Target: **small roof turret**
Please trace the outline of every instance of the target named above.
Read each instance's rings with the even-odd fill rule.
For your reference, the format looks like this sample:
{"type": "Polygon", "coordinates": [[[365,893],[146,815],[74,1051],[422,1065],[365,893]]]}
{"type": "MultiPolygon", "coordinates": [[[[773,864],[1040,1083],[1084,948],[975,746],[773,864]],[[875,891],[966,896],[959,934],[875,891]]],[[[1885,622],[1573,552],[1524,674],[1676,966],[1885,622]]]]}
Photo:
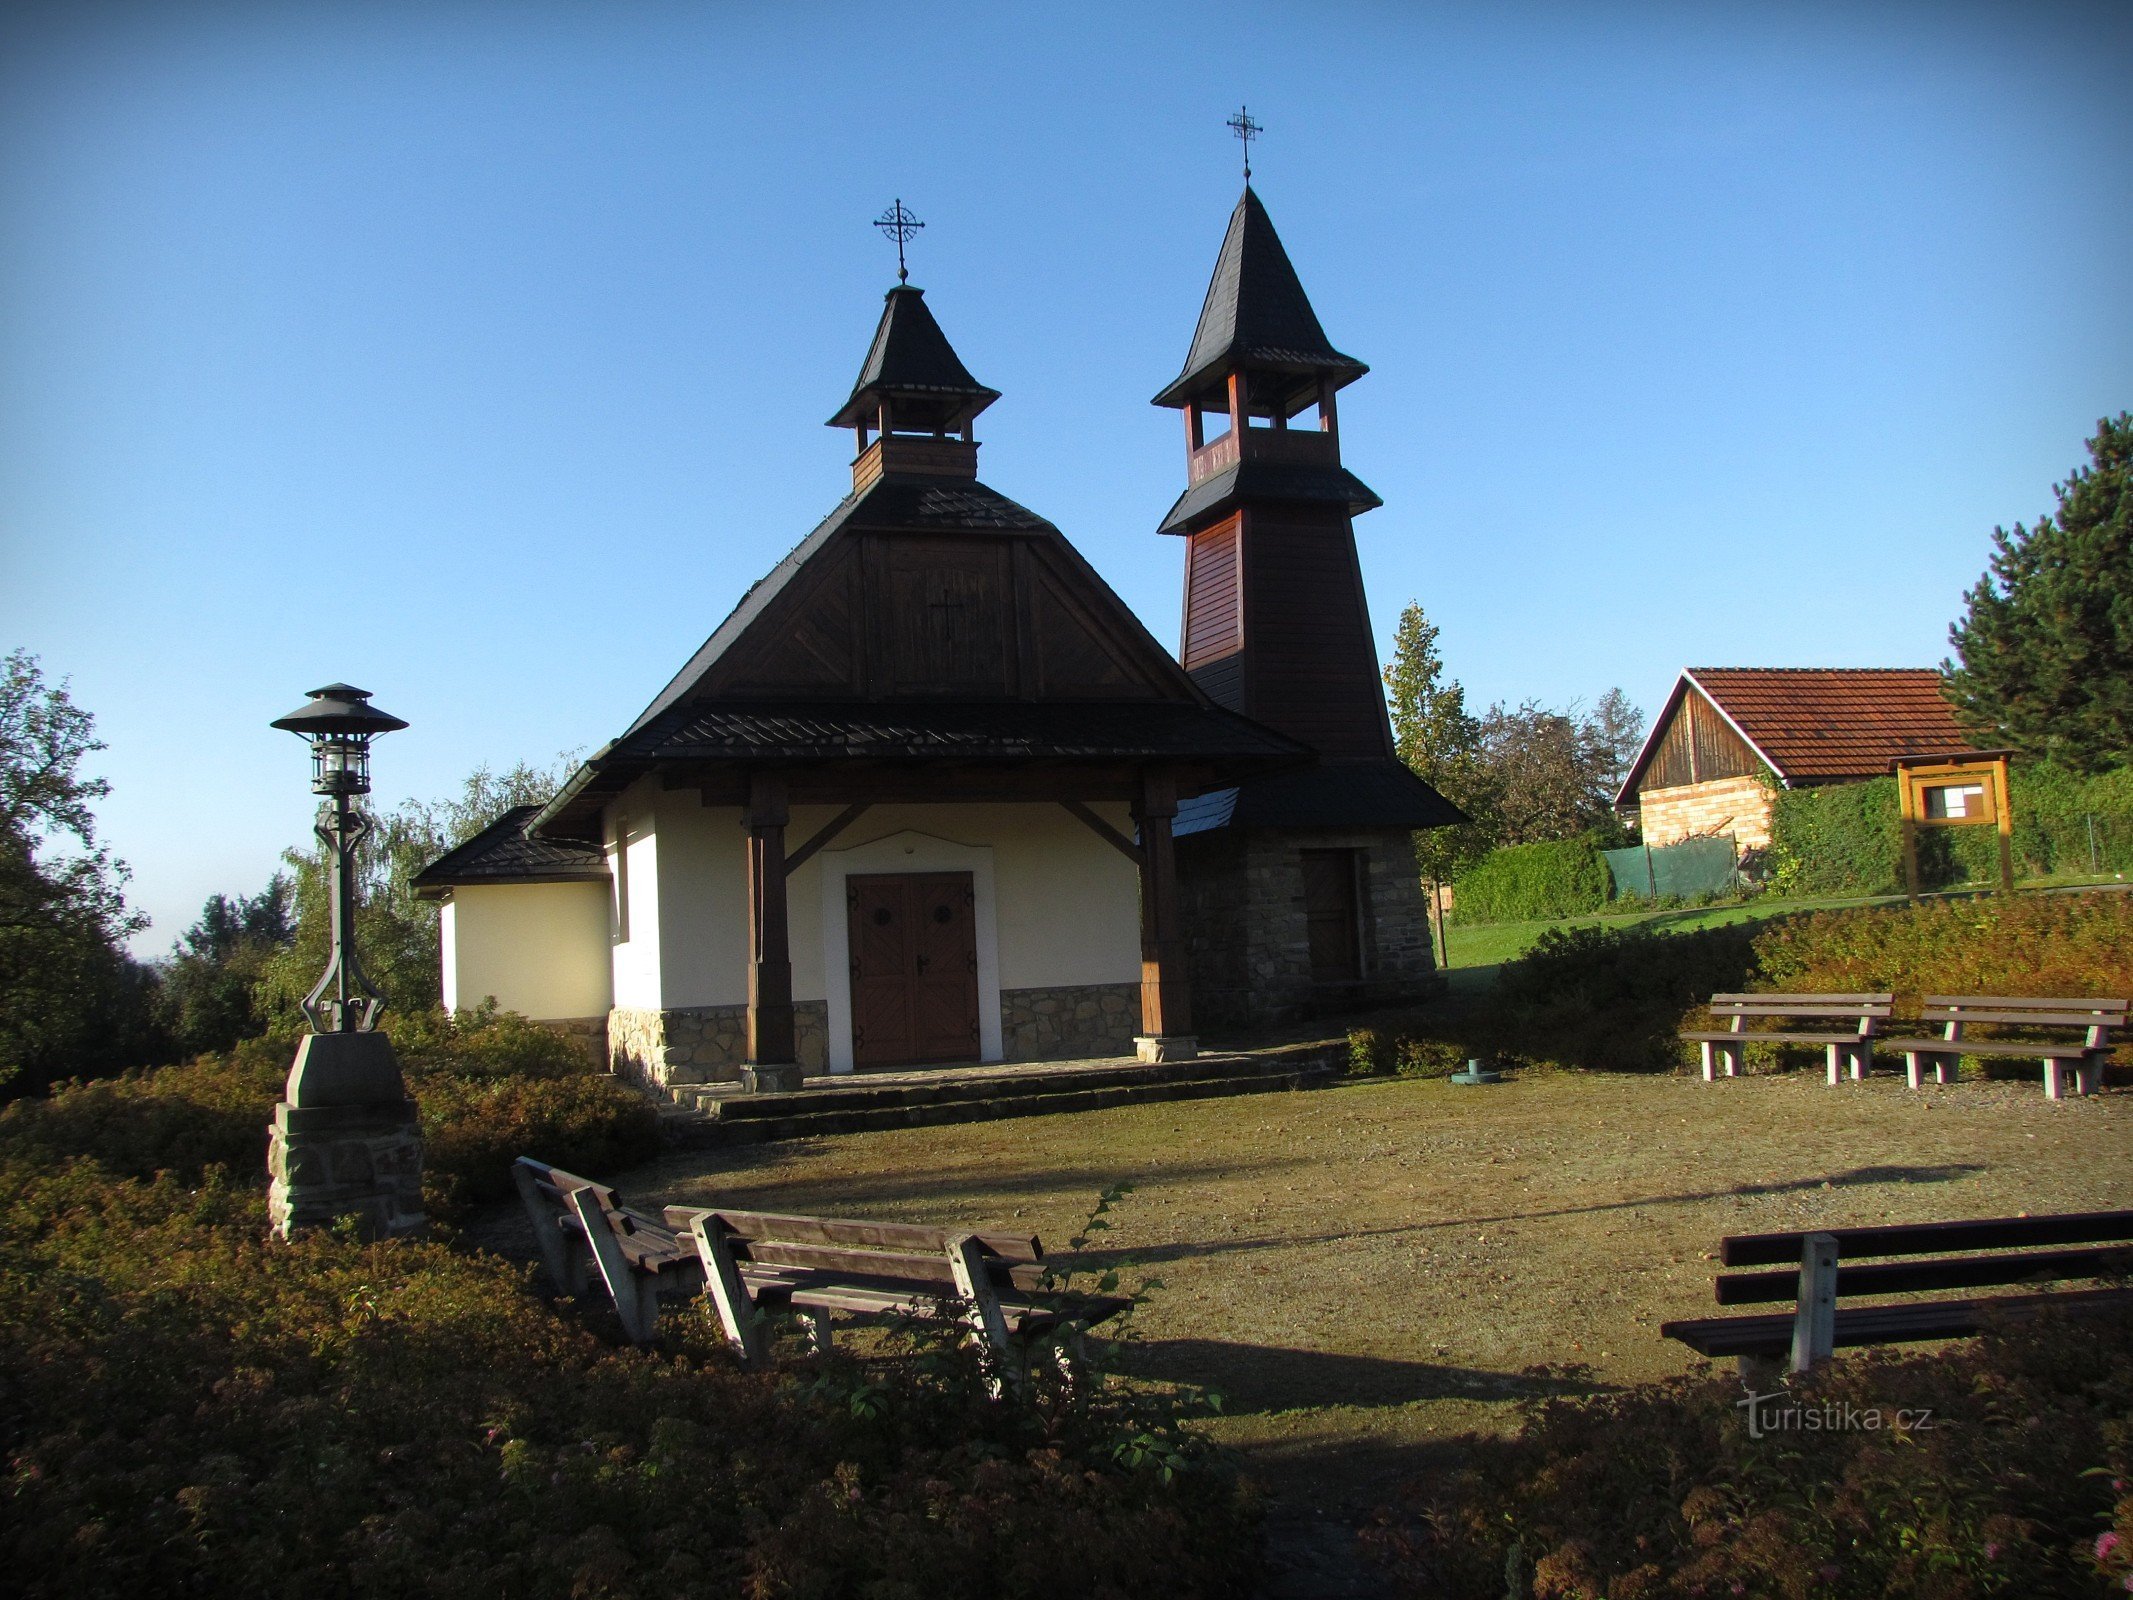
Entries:
{"type": "Polygon", "coordinates": [[[902,284],[887,291],[885,308],[861,372],[850,396],[828,425],[840,428],[872,424],[884,399],[888,400],[898,429],[945,432],[962,428],[1000,396],[998,392],[977,381],[962,363],[924,301],[923,290],[902,284]]]}
{"type": "Polygon", "coordinates": [[[1211,409],[1222,409],[1221,382],[1232,370],[1249,370],[1255,402],[1278,404],[1290,415],[1317,400],[1322,379],[1338,388],[1368,372],[1366,364],[1332,348],[1263,205],[1248,183],[1230,219],[1189,353],[1180,376],[1154,398],[1155,405],[1180,409],[1197,401],[1211,409]]]}

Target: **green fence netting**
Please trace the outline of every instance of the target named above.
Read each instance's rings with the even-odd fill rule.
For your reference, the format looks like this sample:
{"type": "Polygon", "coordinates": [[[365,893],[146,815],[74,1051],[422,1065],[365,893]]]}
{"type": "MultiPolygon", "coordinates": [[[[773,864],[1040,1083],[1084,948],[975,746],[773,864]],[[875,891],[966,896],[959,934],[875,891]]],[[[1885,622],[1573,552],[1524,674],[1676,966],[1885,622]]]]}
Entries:
{"type": "Polygon", "coordinates": [[[1670,898],[1683,899],[1728,892],[1738,885],[1737,845],[1730,837],[1690,839],[1657,848],[1635,847],[1601,852],[1612,878],[1614,896],[1654,900],[1670,898]]]}

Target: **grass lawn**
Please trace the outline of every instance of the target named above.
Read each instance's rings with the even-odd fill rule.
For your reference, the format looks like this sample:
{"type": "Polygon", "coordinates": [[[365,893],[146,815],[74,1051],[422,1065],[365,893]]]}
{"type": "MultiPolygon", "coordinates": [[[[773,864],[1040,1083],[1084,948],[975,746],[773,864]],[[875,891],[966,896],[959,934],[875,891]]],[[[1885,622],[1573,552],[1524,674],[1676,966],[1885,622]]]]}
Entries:
{"type": "Polygon", "coordinates": [[[1349,1516],[1382,1501],[1399,1474],[1453,1432],[1509,1425],[1512,1401],[1549,1381],[1523,1375],[1538,1362],[1584,1363],[1594,1385],[1646,1380],[1684,1368],[1692,1356],[1655,1332],[1662,1319],[1711,1313],[1711,1252],[1722,1233],[2133,1205],[2133,1093],[2051,1103],[2035,1083],[1973,1081],[1914,1094],[1890,1077],[1833,1088],[1806,1071],[1719,1083],[1537,1071],[1495,1088],[1374,1080],[1318,1090],[969,1125],[889,1131],[672,1158],[618,1178],[631,1199],[1016,1226],[1061,1245],[1105,1185],[1133,1181],[1097,1264],[1125,1257],[1163,1278],[1125,1360],[1131,1373],[1213,1385],[1230,1403],[1211,1430],[1244,1451],[1287,1511],[1349,1516]]]}

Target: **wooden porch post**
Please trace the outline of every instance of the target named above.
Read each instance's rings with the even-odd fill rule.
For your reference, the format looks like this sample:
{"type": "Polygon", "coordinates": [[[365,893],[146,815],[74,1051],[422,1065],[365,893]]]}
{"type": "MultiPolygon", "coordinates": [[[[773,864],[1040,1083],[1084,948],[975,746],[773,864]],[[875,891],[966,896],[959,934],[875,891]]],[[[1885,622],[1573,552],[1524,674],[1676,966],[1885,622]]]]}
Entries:
{"type": "Polygon", "coordinates": [[[1140,886],[1142,969],[1141,997],[1142,1033],[1136,1040],[1137,1055],[1144,1061],[1187,1060],[1197,1054],[1197,1042],[1191,1032],[1189,984],[1180,916],[1172,824],[1177,810],[1176,784],[1168,775],[1144,774],[1133,813],[1140,832],[1140,886]]]}
{"type": "Polygon", "coordinates": [[[796,1060],[786,893],[785,828],[789,816],[785,781],[775,774],[753,773],[744,819],[747,830],[747,882],[749,905],[749,947],[746,1078],[751,1088],[759,1090],[798,1089],[802,1074],[796,1060]]]}

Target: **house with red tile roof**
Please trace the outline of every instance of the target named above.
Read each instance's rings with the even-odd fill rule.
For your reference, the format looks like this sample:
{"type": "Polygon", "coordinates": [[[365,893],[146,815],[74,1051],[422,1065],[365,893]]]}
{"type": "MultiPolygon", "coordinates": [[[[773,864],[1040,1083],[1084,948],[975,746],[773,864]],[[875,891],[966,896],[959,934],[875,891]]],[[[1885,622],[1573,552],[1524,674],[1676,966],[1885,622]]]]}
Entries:
{"type": "Polygon", "coordinates": [[[1774,789],[1854,782],[1888,774],[1898,757],[1967,752],[1976,748],[1960,730],[1933,669],[1697,668],[1684,670],[1626,777],[1616,800],[1618,809],[1637,809],[1644,843],[1657,847],[1691,837],[1731,835],[1743,850],[1768,846],[1774,789]]]}

